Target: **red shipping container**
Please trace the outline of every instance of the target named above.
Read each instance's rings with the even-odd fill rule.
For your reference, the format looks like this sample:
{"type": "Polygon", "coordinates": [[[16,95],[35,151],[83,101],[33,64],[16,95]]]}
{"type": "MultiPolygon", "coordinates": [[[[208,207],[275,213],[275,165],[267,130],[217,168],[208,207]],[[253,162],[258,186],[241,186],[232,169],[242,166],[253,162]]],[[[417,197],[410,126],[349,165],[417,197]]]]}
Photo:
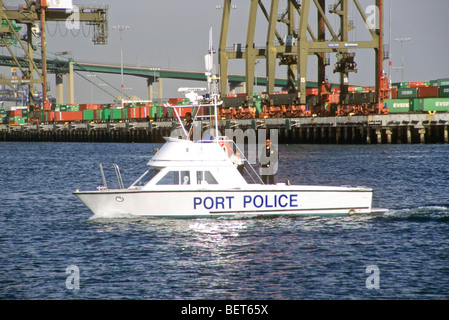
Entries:
{"type": "Polygon", "coordinates": [[[418,87],[418,96],[419,98],[430,97],[438,97],[439,93],[439,87],[418,87]]]}
{"type": "Polygon", "coordinates": [[[334,93],[330,95],[330,103],[334,103],[335,104],[340,102],[340,93],[334,93]]]}
{"type": "Polygon", "coordinates": [[[177,98],[169,98],[168,100],[169,104],[173,106],[177,105],[177,98]]]}
{"type": "Polygon", "coordinates": [[[189,112],[192,114],[193,117],[192,110],[192,108],[190,107],[185,107],[183,108],[178,108],[178,112],[179,112],[181,117],[185,117],[186,113],[189,112]]]}
{"type": "Polygon", "coordinates": [[[22,117],[22,109],[18,109],[16,110],[12,110],[8,111],[8,116],[11,117],[19,116],[22,117]]]}
{"type": "Polygon", "coordinates": [[[43,111],[45,112],[44,116],[44,120],[47,122],[53,122],[55,118],[55,112],[53,111],[43,111]]]}
{"type": "Polygon", "coordinates": [[[145,107],[147,106],[139,108],[141,109],[141,118],[147,118],[149,115],[149,107],[145,107]]]}
{"type": "Polygon", "coordinates": [[[135,109],[137,108],[130,107],[129,108],[125,108],[125,109],[127,112],[127,118],[136,118],[136,111],[135,109]]]}
{"type": "Polygon", "coordinates": [[[396,88],[392,88],[390,89],[391,93],[391,98],[393,99],[397,99],[398,95],[398,89],[396,88]]]}
{"type": "Polygon", "coordinates": [[[74,121],[83,120],[83,112],[81,111],[58,111],[60,112],[55,112],[55,117],[56,121],[74,121]]]}
{"type": "Polygon", "coordinates": [[[420,87],[425,85],[424,82],[409,82],[408,85],[409,88],[416,87],[420,87]]]}
{"type": "Polygon", "coordinates": [[[131,107],[133,108],[128,108],[128,112],[127,114],[129,119],[143,119],[149,116],[149,108],[147,107],[131,107]]]}
{"type": "Polygon", "coordinates": [[[306,94],[307,96],[312,95],[318,95],[318,88],[306,88],[306,94]]]}
{"type": "Polygon", "coordinates": [[[331,89],[332,93],[338,93],[339,95],[340,91],[340,88],[339,87],[335,87],[331,89]]]}
{"type": "Polygon", "coordinates": [[[81,104],[79,105],[79,109],[80,111],[87,110],[97,110],[102,108],[102,106],[101,105],[93,104],[81,104]]]}

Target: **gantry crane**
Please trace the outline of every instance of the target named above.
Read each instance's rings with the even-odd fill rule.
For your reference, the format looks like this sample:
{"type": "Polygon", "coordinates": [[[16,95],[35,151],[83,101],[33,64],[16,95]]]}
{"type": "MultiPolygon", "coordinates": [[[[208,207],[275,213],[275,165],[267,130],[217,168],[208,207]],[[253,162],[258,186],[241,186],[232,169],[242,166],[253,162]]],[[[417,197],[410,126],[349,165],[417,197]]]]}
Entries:
{"type": "Polygon", "coordinates": [[[274,83],[276,68],[276,62],[287,66],[288,92],[297,94],[292,97],[298,100],[300,104],[306,104],[306,84],[308,55],[317,56],[317,75],[320,103],[322,109],[329,94],[329,87],[326,83],[326,74],[325,69],[329,62],[328,54],[335,53],[338,59],[333,72],[340,73],[340,107],[348,102],[346,98],[349,72],[357,72],[354,49],[372,49],[375,53],[375,101],[369,101],[377,113],[381,112],[388,87],[383,74],[383,40],[382,35],[383,25],[382,20],[383,0],[374,0],[373,4],[363,9],[357,0],[338,0],[326,7],[326,0],[287,0],[285,11],[279,13],[279,0],[271,0],[271,6],[268,11],[262,0],[251,0],[250,5],[246,41],[246,46],[236,46],[232,49],[227,48],[227,40],[232,0],[224,0],[221,32],[219,49],[220,87],[221,94],[226,95],[227,89],[226,76],[228,72],[228,60],[233,59],[245,59],[247,104],[251,104],[253,93],[255,66],[256,59],[266,59],[266,75],[267,79],[266,92],[271,95],[274,91],[274,83]],[[256,18],[260,11],[268,23],[265,47],[257,47],[254,42],[256,27],[256,18]],[[367,26],[371,39],[363,41],[352,41],[349,37],[349,32],[357,27],[364,28],[367,26]],[[360,26],[355,26],[349,19],[349,1],[352,1],[358,15],[362,18],[363,22],[360,26]],[[328,14],[335,14],[339,20],[339,31],[330,22],[328,14]],[[286,26],[287,34],[282,37],[276,27],[281,24],[286,26]],[[309,16],[316,13],[317,17],[317,24],[309,24],[309,16]]]}
{"type": "Polygon", "coordinates": [[[2,22],[0,29],[1,45],[6,47],[23,75],[18,80],[8,79],[1,79],[0,84],[5,84],[10,85],[14,80],[14,84],[26,84],[30,86],[29,94],[30,104],[34,104],[34,85],[38,84],[42,84],[43,105],[44,109],[48,109],[49,105],[46,98],[49,89],[47,85],[46,50],[46,22],[61,22],[72,23],[85,23],[93,26],[94,34],[92,41],[96,44],[107,44],[108,32],[107,7],[74,7],[71,0],[65,1],[39,0],[36,1],[26,0],[24,5],[13,7],[8,7],[4,5],[3,0],[0,0],[0,18],[2,22]],[[37,49],[32,38],[40,38],[42,59],[40,65],[33,59],[34,54],[37,49]],[[10,44],[12,39],[19,44],[24,53],[24,59],[16,55],[10,44]],[[17,26],[22,24],[26,26],[26,34],[21,37],[18,32],[17,26]],[[23,59],[26,63],[20,63],[23,59]]]}

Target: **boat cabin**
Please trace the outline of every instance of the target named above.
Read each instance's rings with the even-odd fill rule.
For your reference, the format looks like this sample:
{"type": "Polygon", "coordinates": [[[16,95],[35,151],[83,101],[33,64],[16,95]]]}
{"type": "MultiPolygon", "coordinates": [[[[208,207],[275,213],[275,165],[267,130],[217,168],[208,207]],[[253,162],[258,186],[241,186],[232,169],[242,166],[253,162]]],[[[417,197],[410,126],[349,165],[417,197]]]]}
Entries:
{"type": "Polygon", "coordinates": [[[131,189],[152,190],[156,188],[181,189],[191,189],[220,188],[227,187],[235,189],[247,184],[247,182],[237,169],[227,152],[228,148],[217,142],[205,141],[200,141],[194,142],[189,140],[174,138],[166,138],[167,142],[147,164],[151,167],[128,188],[131,189]]]}

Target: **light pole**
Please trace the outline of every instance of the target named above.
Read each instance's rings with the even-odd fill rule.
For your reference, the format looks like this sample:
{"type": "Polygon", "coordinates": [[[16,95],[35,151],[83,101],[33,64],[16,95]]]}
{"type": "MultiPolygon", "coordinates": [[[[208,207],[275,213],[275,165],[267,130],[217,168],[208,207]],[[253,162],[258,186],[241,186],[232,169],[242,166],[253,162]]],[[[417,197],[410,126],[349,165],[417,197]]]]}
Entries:
{"type": "Polygon", "coordinates": [[[90,72],[87,75],[88,79],[89,78],[91,90],[91,103],[94,104],[93,93],[93,77],[96,77],[96,75],[90,72]]]}
{"type": "Polygon", "coordinates": [[[411,40],[412,39],[408,37],[406,38],[395,38],[395,41],[401,43],[401,68],[401,82],[403,82],[404,78],[404,60],[403,47],[403,43],[411,40]]]}
{"type": "Polygon", "coordinates": [[[115,30],[119,30],[120,32],[120,37],[121,55],[121,99],[123,100],[124,79],[123,74],[123,38],[122,36],[123,30],[127,30],[131,28],[127,25],[121,25],[119,26],[113,26],[112,28],[115,30]]]}

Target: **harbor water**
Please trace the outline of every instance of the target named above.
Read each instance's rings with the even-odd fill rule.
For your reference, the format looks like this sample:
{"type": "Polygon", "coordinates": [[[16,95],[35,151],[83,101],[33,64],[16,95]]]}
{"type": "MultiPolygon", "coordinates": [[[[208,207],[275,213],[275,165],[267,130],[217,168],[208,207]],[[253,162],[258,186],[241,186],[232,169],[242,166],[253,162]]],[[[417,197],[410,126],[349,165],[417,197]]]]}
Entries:
{"type": "Polygon", "coordinates": [[[0,142],[0,299],[134,299],[205,299],[270,300],[361,299],[366,300],[405,299],[444,300],[449,299],[449,144],[408,145],[279,145],[280,162],[276,180],[281,183],[288,179],[293,184],[341,185],[368,186],[374,189],[373,207],[390,209],[384,214],[341,217],[291,217],[223,219],[91,219],[91,212],[71,193],[76,189],[93,189],[102,182],[98,163],[115,162],[120,166],[125,185],[129,185],[143,172],[149,158],[161,144],[0,142]]]}

